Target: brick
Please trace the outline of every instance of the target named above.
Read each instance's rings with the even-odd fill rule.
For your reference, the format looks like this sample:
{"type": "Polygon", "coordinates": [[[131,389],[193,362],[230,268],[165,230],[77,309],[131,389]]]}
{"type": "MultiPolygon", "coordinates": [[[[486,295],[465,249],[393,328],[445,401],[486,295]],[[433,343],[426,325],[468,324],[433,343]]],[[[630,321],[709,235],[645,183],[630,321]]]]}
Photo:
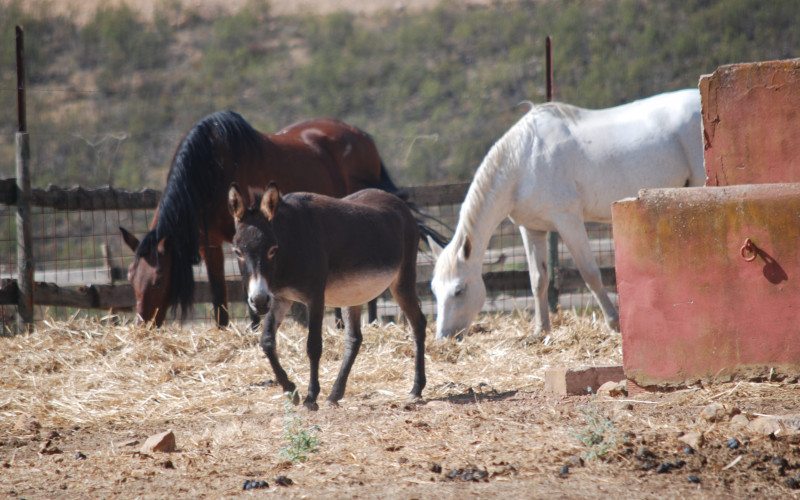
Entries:
{"type": "Polygon", "coordinates": [[[621,365],[606,365],[602,366],[562,367],[553,367],[545,370],[545,390],[558,395],[581,395],[589,393],[588,388],[594,393],[603,384],[609,381],[619,382],[626,379],[621,365]]]}

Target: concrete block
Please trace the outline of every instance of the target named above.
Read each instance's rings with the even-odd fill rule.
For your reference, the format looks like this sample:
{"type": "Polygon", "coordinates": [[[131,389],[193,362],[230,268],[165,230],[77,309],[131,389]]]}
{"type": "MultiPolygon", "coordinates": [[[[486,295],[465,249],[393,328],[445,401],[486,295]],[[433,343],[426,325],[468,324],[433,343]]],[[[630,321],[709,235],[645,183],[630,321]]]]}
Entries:
{"type": "Polygon", "coordinates": [[[670,389],[702,381],[708,382],[760,378],[773,374],[800,375],[800,201],[800,184],[761,184],[741,186],[642,190],[638,198],[619,201],[612,205],[613,228],[623,348],[623,364],[625,376],[643,388],[670,389]]]}
{"type": "Polygon", "coordinates": [[[598,388],[603,384],[609,381],[619,382],[625,379],[622,365],[605,365],[601,366],[563,367],[548,368],[545,372],[545,390],[557,395],[580,395],[590,393],[586,388],[591,388],[592,393],[596,393],[598,388]]]}
{"type": "Polygon", "coordinates": [[[705,164],[708,186],[722,186],[746,184],[800,182],[800,142],[797,137],[800,103],[800,59],[720,66],[712,75],[701,77],[699,86],[701,93],[703,130],[705,146],[705,164]]]}

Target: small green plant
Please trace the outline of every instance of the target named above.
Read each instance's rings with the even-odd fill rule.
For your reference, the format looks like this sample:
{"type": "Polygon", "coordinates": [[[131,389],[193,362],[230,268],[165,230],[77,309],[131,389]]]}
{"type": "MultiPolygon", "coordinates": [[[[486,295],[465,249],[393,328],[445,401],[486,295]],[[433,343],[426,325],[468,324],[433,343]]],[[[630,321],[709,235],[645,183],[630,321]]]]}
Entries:
{"type": "Polygon", "coordinates": [[[279,457],[283,458],[293,463],[307,461],[309,453],[317,453],[322,442],[318,438],[319,428],[315,426],[311,426],[306,429],[303,425],[302,418],[296,413],[294,402],[298,397],[297,390],[291,393],[285,393],[284,407],[285,413],[283,429],[284,429],[284,438],[290,443],[278,452],[279,457]]]}
{"type": "Polygon", "coordinates": [[[585,446],[589,449],[582,453],[583,458],[588,460],[605,458],[609,453],[619,448],[622,443],[622,441],[614,426],[613,421],[602,415],[598,406],[593,401],[589,406],[580,409],[584,416],[585,427],[582,430],[573,432],[574,437],[585,446]]]}

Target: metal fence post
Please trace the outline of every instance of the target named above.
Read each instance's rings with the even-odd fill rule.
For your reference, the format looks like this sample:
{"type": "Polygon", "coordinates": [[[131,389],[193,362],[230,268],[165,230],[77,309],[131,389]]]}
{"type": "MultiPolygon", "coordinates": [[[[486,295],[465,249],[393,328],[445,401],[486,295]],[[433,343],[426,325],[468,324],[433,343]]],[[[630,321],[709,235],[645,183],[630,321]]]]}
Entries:
{"type": "MultiPolygon", "coordinates": [[[[559,300],[559,291],[557,287],[556,275],[558,271],[558,246],[559,236],[557,232],[549,232],[547,241],[548,263],[547,269],[549,278],[548,289],[548,303],[550,312],[557,312],[559,300]]],[[[552,43],[552,37],[548,36],[545,41],[546,49],[546,101],[551,102],[554,96],[553,87],[552,43]]]]}
{"type": "Polygon", "coordinates": [[[18,291],[17,314],[17,333],[29,332],[34,319],[33,308],[33,273],[34,269],[32,243],[30,213],[30,200],[31,192],[29,170],[30,151],[26,120],[25,97],[24,38],[23,26],[16,26],[17,99],[18,107],[18,131],[16,135],[16,168],[17,190],[16,215],[17,245],[17,283],[18,291]]]}

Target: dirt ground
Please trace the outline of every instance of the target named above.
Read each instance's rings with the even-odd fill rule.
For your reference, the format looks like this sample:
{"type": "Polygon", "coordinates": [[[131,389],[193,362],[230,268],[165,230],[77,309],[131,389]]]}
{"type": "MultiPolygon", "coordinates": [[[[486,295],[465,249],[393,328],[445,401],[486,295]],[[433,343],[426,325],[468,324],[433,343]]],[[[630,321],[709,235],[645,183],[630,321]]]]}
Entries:
{"type": "MultiPolygon", "coordinates": [[[[558,318],[550,337],[531,341],[529,320],[507,316],[487,317],[463,341],[428,341],[426,356],[428,384],[419,403],[406,402],[412,379],[413,343],[405,329],[394,324],[365,327],[365,341],[339,408],[322,404],[316,413],[287,404],[259,347],[256,335],[242,329],[184,328],[146,329],[126,324],[110,326],[89,320],[49,321],[31,335],[0,338],[0,497],[7,498],[377,498],[643,498],[800,498],[800,438],[796,432],[756,432],[749,426],[761,416],[800,413],[797,381],[734,382],[661,394],[558,397],[545,392],[543,378],[546,367],[613,364],[621,362],[620,336],[589,320],[569,314],[558,318]],[[318,439],[317,451],[293,462],[280,452],[290,449],[290,438],[304,433],[318,439]],[[142,450],[148,436],[172,430],[177,446],[173,453],[142,450]],[[701,415],[718,403],[715,422],[701,415]],[[278,476],[291,480],[291,486],[275,483],[278,476]],[[681,441],[695,434],[694,448],[681,441]],[[243,489],[262,480],[261,488],[243,489]]],[[[308,378],[304,329],[289,323],[279,336],[279,351],[290,377],[304,389],[308,378]]],[[[326,328],[321,378],[323,401],[337,372],[343,345],[339,332],[326,328]]]]}

